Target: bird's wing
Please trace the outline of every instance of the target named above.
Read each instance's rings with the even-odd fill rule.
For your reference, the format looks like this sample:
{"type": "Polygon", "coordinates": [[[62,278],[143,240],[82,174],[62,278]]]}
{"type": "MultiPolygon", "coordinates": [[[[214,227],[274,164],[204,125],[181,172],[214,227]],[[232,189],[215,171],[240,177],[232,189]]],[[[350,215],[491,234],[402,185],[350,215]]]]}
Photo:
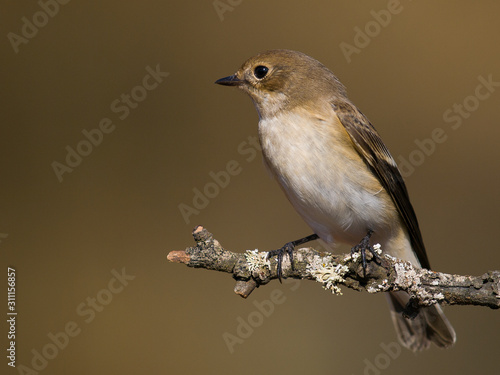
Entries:
{"type": "Polygon", "coordinates": [[[344,100],[335,100],[331,103],[337,116],[349,135],[357,150],[367,164],[377,177],[392,199],[407,228],[410,238],[412,247],[422,267],[430,270],[430,265],[426,253],[425,248],[415,212],[410,202],[409,196],[403,179],[399,170],[394,160],[375,129],[366,117],[352,104],[344,100]]]}

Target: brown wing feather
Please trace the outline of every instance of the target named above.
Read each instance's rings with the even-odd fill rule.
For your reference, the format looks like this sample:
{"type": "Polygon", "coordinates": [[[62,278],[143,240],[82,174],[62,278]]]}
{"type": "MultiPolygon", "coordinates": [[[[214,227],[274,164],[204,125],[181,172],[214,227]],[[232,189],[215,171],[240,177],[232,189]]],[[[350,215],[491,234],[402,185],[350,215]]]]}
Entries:
{"type": "Polygon", "coordinates": [[[344,101],[334,101],[332,105],[341,123],[342,123],[355,145],[357,150],[377,177],[392,199],[407,228],[410,238],[412,247],[423,268],[431,269],[426,253],[425,248],[415,212],[410,202],[409,196],[403,179],[399,170],[394,160],[375,129],[369,121],[355,106],[348,102],[344,101]]]}

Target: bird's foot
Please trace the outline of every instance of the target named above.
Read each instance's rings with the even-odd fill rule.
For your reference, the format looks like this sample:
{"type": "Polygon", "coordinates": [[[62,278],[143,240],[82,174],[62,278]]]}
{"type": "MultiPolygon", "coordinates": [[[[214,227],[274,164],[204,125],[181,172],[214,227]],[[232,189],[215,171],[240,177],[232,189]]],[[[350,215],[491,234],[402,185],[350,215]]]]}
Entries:
{"type": "Polygon", "coordinates": [[[288,254],[292,269],[293,271],[293,251],[295,247],[294,243],[292,242],[287,242],[282,248],[275,250],[269,251],[268,254],[268,259],[272,257],[277,256],[277,273],[280,283],[282,282],[282,265],[283,259],[285,254],[288,254]]]}
{"type": "Polygon", "coordinates": [[[319,238],[319,236],[315,234],[311,235],[298,240],[292,241],[287,243],[281,248],[276,250],[272,250],[268,252],[268,259],[272,258],[273,256],[277,256],[277,273],[280,284],[282,281],[282,265],[283,259],[285,254],[288,254],[291,265],[292,270],[294,269],[293,262],[293,252],[296,246],[319,238]]]}
{"type": "Polygon", "coordinates": [[[367,234],[360,242],[360,243],[351,248],[351,255],[357,252],[360,252],[362,260],[363,274],[366,278],[366,269],[367,265],[366,258],[366,251],[368,250],[372,255],[374,260],[378,263],[382,260],[375,250],[370,244],[370,240],[372,233],[373,235],[373,230],[369,230],[367,234]]]}

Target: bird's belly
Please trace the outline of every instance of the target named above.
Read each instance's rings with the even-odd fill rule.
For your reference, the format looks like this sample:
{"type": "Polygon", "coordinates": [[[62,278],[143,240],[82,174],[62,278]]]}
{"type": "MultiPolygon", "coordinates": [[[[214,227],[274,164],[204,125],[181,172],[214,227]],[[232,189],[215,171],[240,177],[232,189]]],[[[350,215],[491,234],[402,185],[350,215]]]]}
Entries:
{"type": "Polygon", "coordinates": [[[288,119],[286,131],[278,132],[277,130],[281,124],[262,124],[261,129],[261,141],[266,166],[278,181],[286,195],[296,210],[319,237],[328,243],[341,242],[353,245],[359,242],[370,229],[379,233],[390,234],[391,228],[396,210],[389,196],[355,150],[338,133],[330,131],[322,133],[313,127],[304,126],[299,123],[304,120],[299,117],[295,121],[288,119]]]}
{"type": "Polygon", "coordinates": [[[293,171],[280,178],[279,181],[286,195],[296,210],[316,233],[327,243],[341,242],[353,245],[359,242],[367,233],[369,229],[376,230],[386,226],[383,218],[384,206],[386,202],[379,194],[384,190],[374,191],[368,191],[357,182],[352,180],[349,174],[341,175],[342,172],[332,173],[332,170],[321,173],[322,168],[318,168],[318,175],[312,177],[307,175],[299,176],[301,168],[296,163],[293,171]],[[318,177],[324,178],[326,172],[330,174],[329,178],[321,183],[315,183],[318,177]],[[313,181],[306,181],[309,177],[313,181]]]}

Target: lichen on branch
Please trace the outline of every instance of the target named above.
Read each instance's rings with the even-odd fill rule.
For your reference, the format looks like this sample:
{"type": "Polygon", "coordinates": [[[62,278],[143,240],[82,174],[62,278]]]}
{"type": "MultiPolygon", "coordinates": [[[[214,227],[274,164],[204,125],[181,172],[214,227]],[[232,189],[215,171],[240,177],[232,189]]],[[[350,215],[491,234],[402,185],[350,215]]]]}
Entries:
{"type": "MultiPolygon", "coordinates": [[[[413,302],[421,306],[426,306],[438,303],[452,305],[479,305],[496,309],[500,308],[500,271],[489,271],[480,276],[464,276],[447,274],[414,267],[410,263],[383,253],[383,249],[378,248],[377,252],[381,255],[379,260],[374,260],[371,254],[367,253],[367,272],[363,272],[361,258],[355,254],[333,254],[326,252],[319,252],[312,248],[295,249],[293,255],[293,268],[287,256],[282,261],[282,277],[311,280],[321,283],[323,287],[335,294],[342,294],[340,287],[344,286],[355,290],[373,293],[403,290],[408,292],[413,302]]],[[[183,263],[189,266],[230,273],[236,281],[235,293],[245,298],[256,288],[278,278],[276,257],[268,259],[268,253],[255,250],[248,250],[244,253],[236,253],[224,249],[211,233],[201,226],[197,226],[192,232],[197,245],[181,251],[171,251],[167,257],[170,262],[183,263]]]]}

